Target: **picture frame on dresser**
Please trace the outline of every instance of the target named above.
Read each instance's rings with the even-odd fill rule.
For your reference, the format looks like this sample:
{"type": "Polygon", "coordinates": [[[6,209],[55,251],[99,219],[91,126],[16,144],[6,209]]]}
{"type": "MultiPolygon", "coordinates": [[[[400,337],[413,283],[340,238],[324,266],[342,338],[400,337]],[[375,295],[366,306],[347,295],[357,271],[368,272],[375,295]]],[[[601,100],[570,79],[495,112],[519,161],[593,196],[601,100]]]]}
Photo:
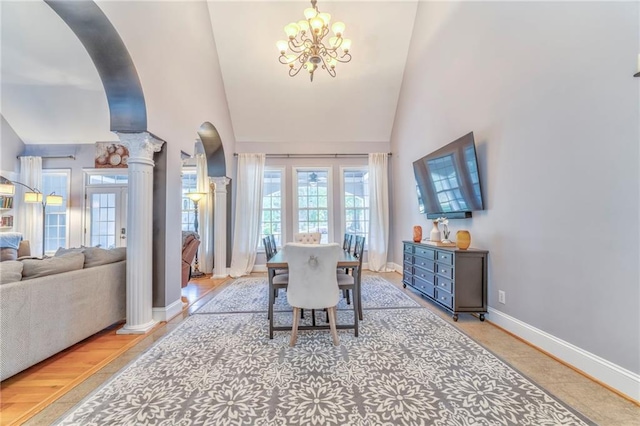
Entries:
{"type": "Polygon", "coordinates": [[[435,246],[411,241],[403,241],[403,288],[408,286],[439,306],[450,312],[454,321],[458,320],[459,314],[463,313],[478,314],[480,321],[484,321],[487,310],[487,299],[488,251],[470,248],[465,250],[461,250],[454,247],[435,246]]]}

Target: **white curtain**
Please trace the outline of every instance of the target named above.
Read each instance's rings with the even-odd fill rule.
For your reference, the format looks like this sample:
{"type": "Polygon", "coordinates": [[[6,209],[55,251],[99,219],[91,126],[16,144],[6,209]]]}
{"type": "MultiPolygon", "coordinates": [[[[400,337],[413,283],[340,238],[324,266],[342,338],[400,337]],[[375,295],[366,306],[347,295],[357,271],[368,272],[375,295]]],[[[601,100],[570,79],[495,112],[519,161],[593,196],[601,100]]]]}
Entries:
{"type": "MultiPolygon", "coordinates": [[[[41,203],[24,203],[24,192],[31,192],[26,188],[20,185],[16,185],[15,201],[19,201],[15,223],[16,231],[23,233],[23,240],[29,240],[32,256],[40,255],[43,251],[43,207],[41,203]]],[[[42,157],[26,156],[20,158],[20,176],[18,181],[34,189],[42,190],[42,157]]]]}
{"type": "Polygon", "coordinates": [[[369,172],[370,225],[369,229],[368,248],[368,264],[370,270],[380,272],[387,271],[387,258],[389,234],[389,205],[388,182],[388,157],[387,153],[370,153],[368,162],[369,172]]]}
{"type": "Polygon", "coordinates": [[[230,271],[231,277],[238,277],[249,274],[253,268],[256,258],[258,242],[260,236],[263,184],[263,177],[266,154],[238,154],[235,225],[234,229],[232,257],[230,271]]]}
{"type": "Polygon", "coordinates": [[[212,273],[214,252],[213,241],[213,194],[210,184],[208,175],[206,155],[203,152],[196,154],[196,191],[208,194],[200,200],[198,204],[198,232],[201,242],[198,249],[199,269],[205,273],[212,273]]]}

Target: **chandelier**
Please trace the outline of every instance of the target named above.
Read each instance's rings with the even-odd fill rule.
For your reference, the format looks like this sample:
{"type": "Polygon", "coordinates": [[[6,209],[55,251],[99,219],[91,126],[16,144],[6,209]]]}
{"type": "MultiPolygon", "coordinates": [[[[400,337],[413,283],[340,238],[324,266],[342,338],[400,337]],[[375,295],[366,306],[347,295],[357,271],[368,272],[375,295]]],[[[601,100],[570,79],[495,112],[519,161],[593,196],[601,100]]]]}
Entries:
{"type": "Polygon", "coordinates": [[[341,22],[336,22],[331,26],[334,36],[324,40],[329,33],[329,28],[331,17],[330,13],[321,13],[316,6],[317,0],[311,0],[312,7],[304,10],[305,19],[286,25],[284,29],[289,41],[281,40],[276,43],[280,53],[279,62],[289,66],[289,76],[294,77],[304,68],[309,72],[311,81],[313,81],[314,72],[320,67],[326,70],[331,77],[336,77],[335,68],[338,62],[345,63],[351,61],[351,56],[349,52],[352,40],[343,38],[345,24],[341,22]]]}

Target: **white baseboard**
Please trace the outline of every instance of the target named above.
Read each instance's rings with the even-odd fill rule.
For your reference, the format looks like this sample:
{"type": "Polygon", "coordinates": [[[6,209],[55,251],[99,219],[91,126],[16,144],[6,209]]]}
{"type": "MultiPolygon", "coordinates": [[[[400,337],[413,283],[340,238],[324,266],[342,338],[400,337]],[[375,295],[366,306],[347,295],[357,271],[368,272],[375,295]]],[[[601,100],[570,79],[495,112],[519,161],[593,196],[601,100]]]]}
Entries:
{"type": "Polygon", "coordinates": [[[164,322],[168,321],[181,312],[183,308],[182,300],[179,299],[165,307],[152,307],[152,313],[153,319],[159,322],[165,321],[164,322]]]}
{"type": "Polygon", "coordinates": [[[617,365],[532,326],[489,306],[488,311],[488,320],[550,354],[556,357],[564,362],[635,400],[640,402],[640,376],[617,365]]]}

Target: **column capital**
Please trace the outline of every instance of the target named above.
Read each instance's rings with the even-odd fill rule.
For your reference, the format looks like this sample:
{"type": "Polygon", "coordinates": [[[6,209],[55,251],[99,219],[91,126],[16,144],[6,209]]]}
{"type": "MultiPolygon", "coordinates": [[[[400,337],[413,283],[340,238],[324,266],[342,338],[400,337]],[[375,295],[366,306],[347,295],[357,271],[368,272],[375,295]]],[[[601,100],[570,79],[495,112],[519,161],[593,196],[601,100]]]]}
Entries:
{"type": "Polygon", "coordinates": [[[123,145],[127,147],[129,151],[129,156],[128,163],[140,163],[154,166],[153,157],[155,152],[159,152],[165,142],[157,139],[147,132],[133,133],[127,133],[115,132],[123,145]]]}
{"type": "Polygon", "coordinates": [[[226,193],[226,187],[230,182],[230,178],[224,176],[222,177],[211,177],[209,178],[212,185],[214,185],[214,190],[217,191],[225,191],[226,193]]]}

